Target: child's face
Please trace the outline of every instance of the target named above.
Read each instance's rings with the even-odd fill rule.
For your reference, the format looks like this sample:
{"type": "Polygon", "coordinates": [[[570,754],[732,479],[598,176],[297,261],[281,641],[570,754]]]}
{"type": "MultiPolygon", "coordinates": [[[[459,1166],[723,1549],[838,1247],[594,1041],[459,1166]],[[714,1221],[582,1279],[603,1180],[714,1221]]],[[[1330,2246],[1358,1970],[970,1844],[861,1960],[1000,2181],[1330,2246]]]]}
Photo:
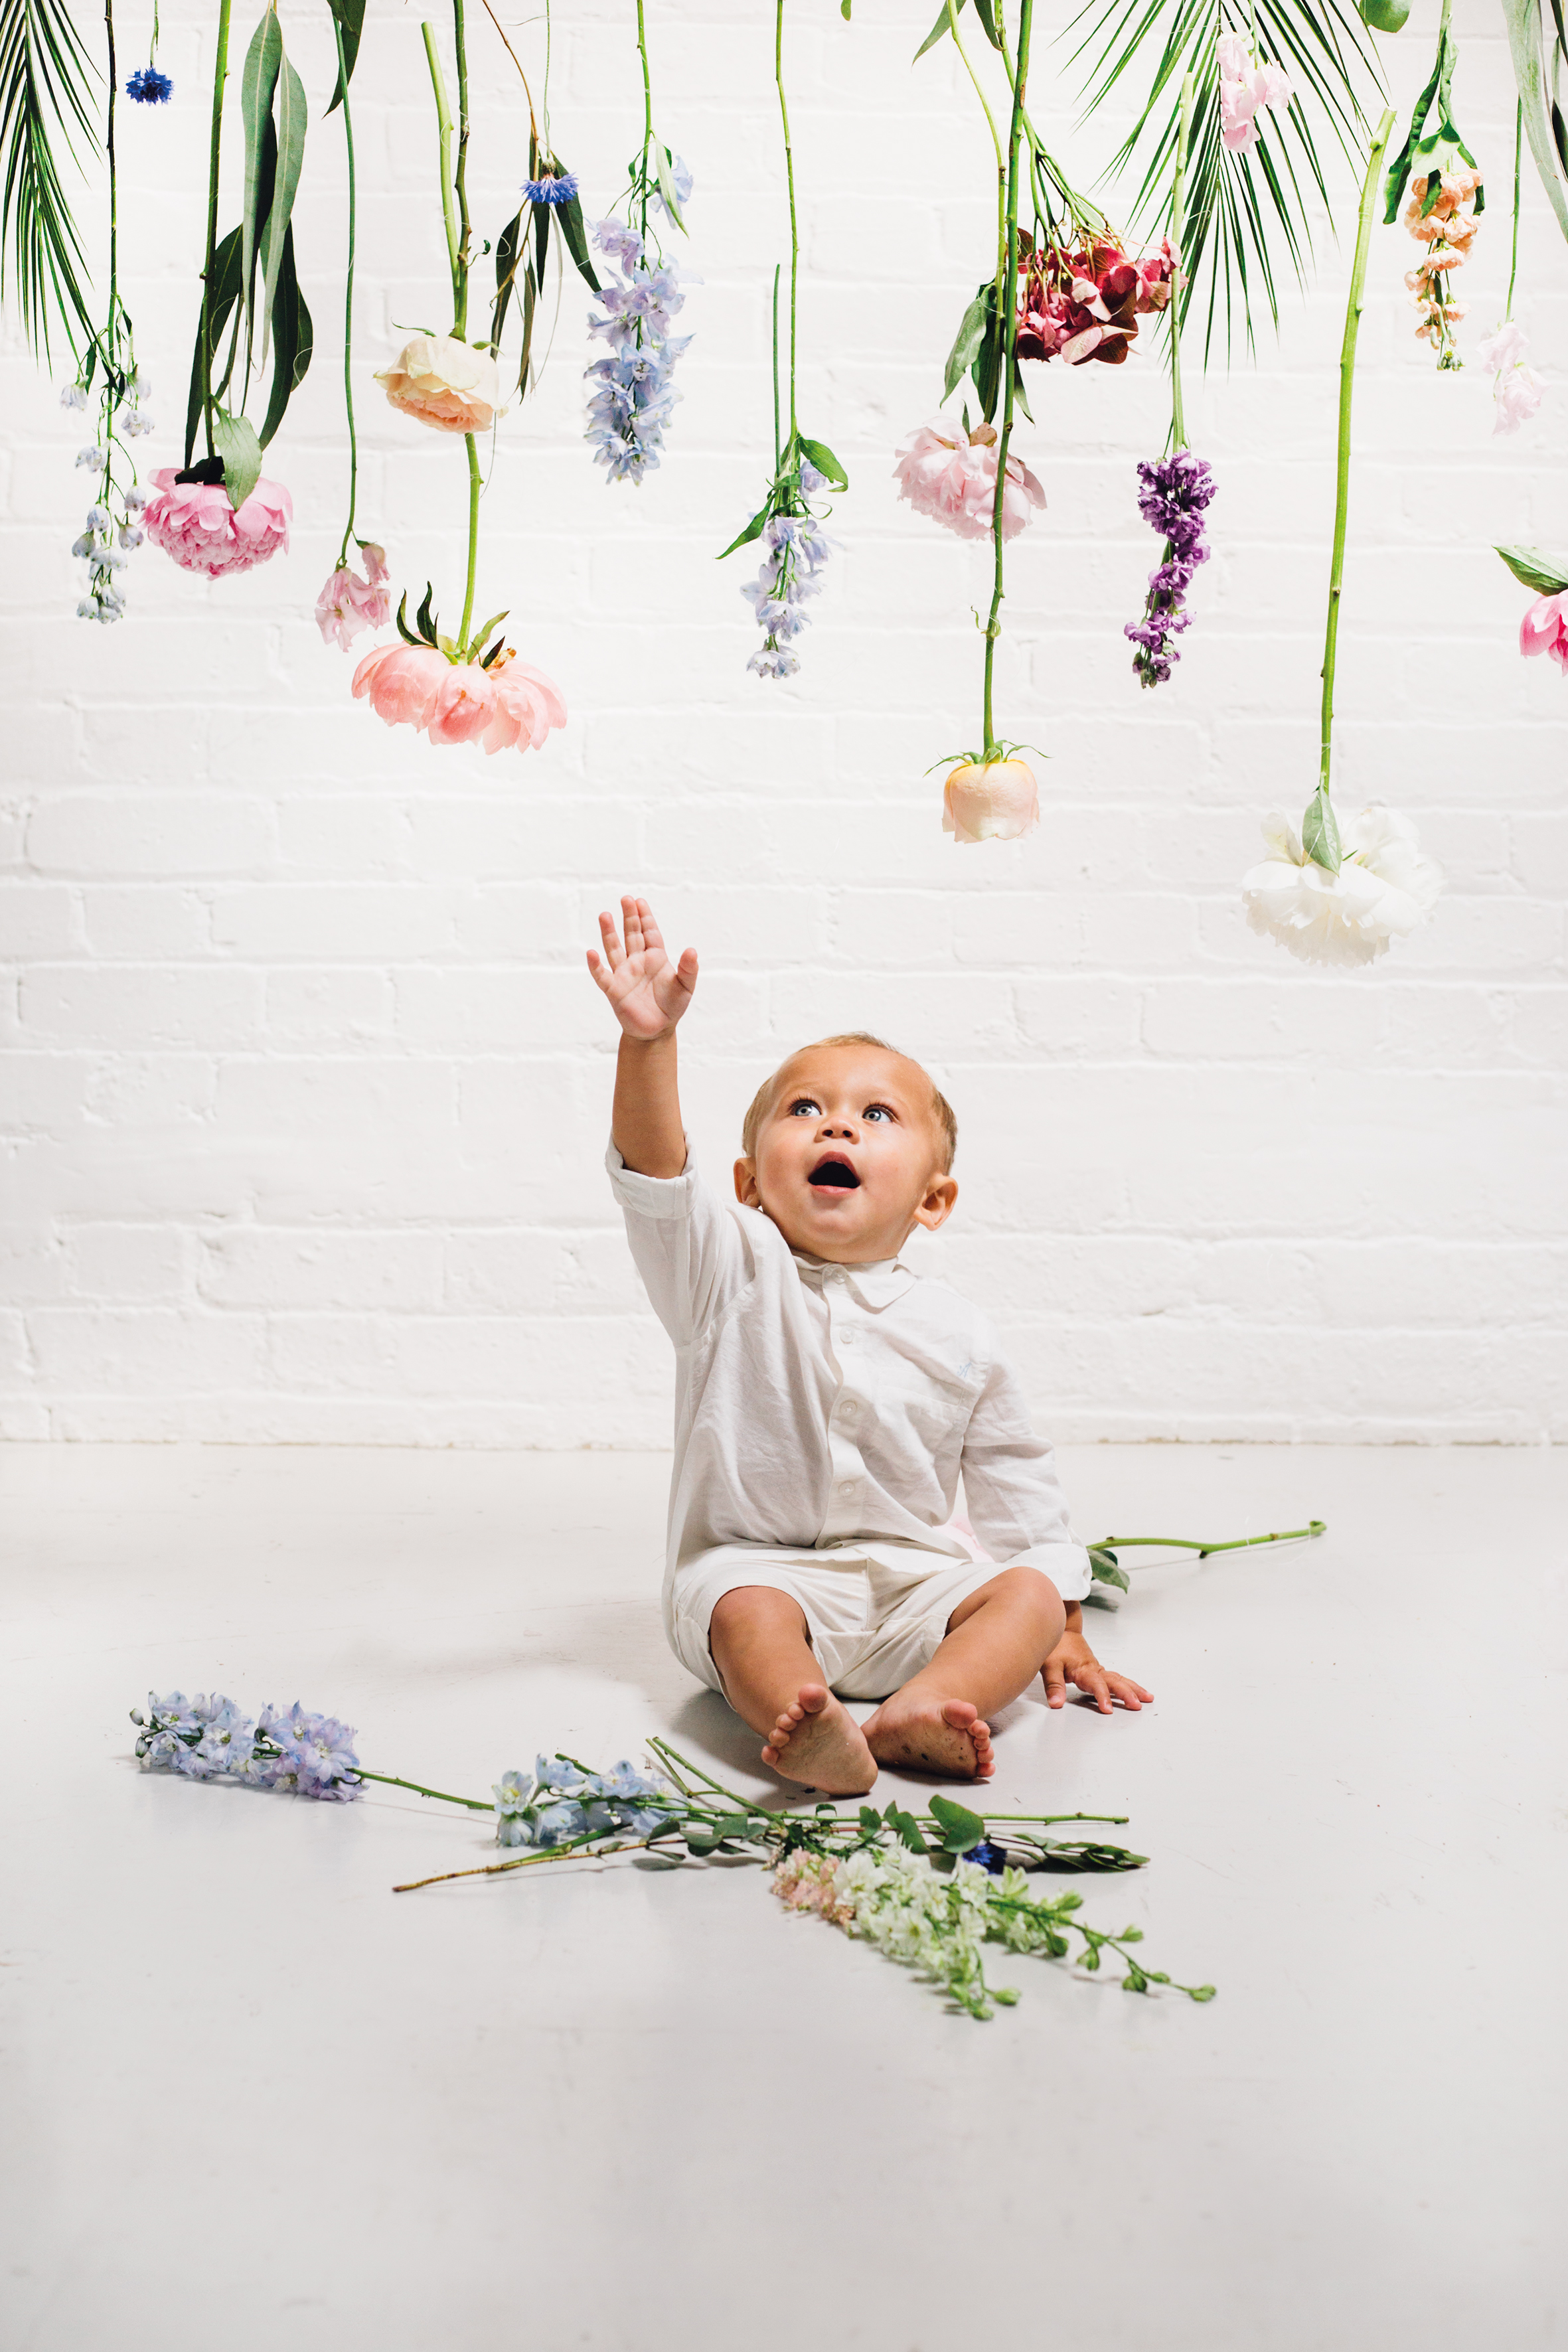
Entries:
{"type": "Polygon", "coordinates": [[[841,1264],[870,1263],[894,1256],[917,1223],[933,1230],[947,1219],[957,1195],[957,1184],[942,1169],[944,1137],[931,1103],[931,1082],[918,1065],[879,1048],[836,1045],[809,1047],[783,1065],[757,1134],[755,1154],[734,1163],[737,1198],[768,1215],[795,1250],[841,1264]]]}

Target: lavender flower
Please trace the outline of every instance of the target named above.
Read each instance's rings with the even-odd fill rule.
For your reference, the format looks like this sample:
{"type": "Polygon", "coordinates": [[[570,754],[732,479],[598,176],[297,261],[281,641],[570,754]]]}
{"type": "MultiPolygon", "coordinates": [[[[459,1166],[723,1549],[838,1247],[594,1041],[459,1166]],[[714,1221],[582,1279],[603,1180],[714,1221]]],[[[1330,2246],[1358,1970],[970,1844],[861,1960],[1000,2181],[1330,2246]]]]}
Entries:
{"type": "Polygon", "coordinates": [[[600,293],[605,314],[590,317],[590,332],[609,343],[610,356],[592,362],[584,373],[595,387],[588,403],[588,436],[610,479],[637,482],[659,463],[665,432],[673,406],[681,396],[672,381],[673,364],[692,339],[670,334],[671,321],[685,301],[678,270],[669,262],[650,262],[641,235],[612,217],[595,225],[594,241],[620,276],[600,293]]]}
{"type": "MultiPolygon", "coordinates": [[[[786,678],[798,671],[799,658],[788,648],[809,621],[803,604],[821,591],[820,572],[833,544],[811,514],[774,516],[766,522],[762,535],[769,551],[755,582],[741,589],[764,632],[764,645],[749,658],[748,670],[761,677],[786,678]]],[[[823,486],[823,478],[806,460],[801,467],[801,490],[807,495],[823,486]]]]}
{"type": "Polygon", "coordinates": [[[127,95],[134,101],[144,104],[166,103],[172,93],[173,86],[172,79],[151,64],[134,73],[126,83],[127,95]]]}
{"type": "Polygon", "coordinates": [[[1203,516],[1215,491],[1210,466],[1184,448],[1163,462],[1138,464],[1140,509],[1146,521],[1165,536],[1163,562],[1150,576],[1144,615],[1140,623],[1126,625],[1124,633],[1137,646],[1133,667],[1144,687],[1167,681],[1180,652],[1172,641],[1191,624],[1184,600],[1198,567],[1211,553],[1205,542],[1203,516]]]}
{"type": "Polygon", "coordinates": [[[521,193],[528,203],[552,205],[563,205],[577,198],[580,182],[575,174],[569,173],[546,173],[537,179],[531,179],[523,184],[521,193]]]}

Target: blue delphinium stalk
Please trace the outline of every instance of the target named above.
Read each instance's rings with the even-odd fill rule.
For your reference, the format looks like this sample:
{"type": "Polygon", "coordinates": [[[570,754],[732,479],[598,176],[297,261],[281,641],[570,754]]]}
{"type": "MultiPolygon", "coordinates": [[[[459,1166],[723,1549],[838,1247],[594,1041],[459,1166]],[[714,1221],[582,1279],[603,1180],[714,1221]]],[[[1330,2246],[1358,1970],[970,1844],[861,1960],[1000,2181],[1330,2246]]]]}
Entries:
{"type": "Polygon", "coordinates": [[[800,512],[771,515],[760,534],[769,551],[757,578],[741,590],[764,632],[764,645],[749,658],[748,670],[759,677],[783,678],[796,674],[799,659],[789,647],[809,621],[803,604],[821,591],[820,572],[834,545],[804,501],[826,487],[826,478],[806,459],[800,466],[800,512]]]}
{"type": "Polygon", "coordinates": [[[287,1712],[268,1706],[255,1724],[222,1694],[200,1695],[189,1701],[177,1691],[162,1697],[150,1693],[146,1716],[133,1709],[132,1720],[139,1726],[136,1753],[151,1769],[172,1770],[196,1780],[227,1779],[258,1789],[292,1792],[321,1800],[352,1801],[363,1794],[352,1729],[333,1718],[307,1712],[298,1702],[287,1712]]]}
{"type": "Polygon", "coordinates": [[[545,1851],[577,1840],[620,1832],[645,1837],[668,1822],[680,1803],[660,1780],[639,1772],[625,1759],[607,1774],[595,1775],[562,1759],[539,1757],[532,1773],[508,1770],[495,1785],[497,1843],[504,1847],[532,1846],[545,1851]]]}
{"type": "Polygon", "coordinates": [[[617,274],[600,294],[605,314],[590,316],[590,331],[610,344],[610,356],[590,363],[584,377],[595,386],[588,404],[588,433],[596,462],[605,467],[609,479],[637,482],[660,461],[665,430],[680,393],[672,381],[674,364],[692,338],[670,333],[672,320],[686,300],[676,267],[667,259],[650,260],[644,236],[613,217],[596,224],[594,242],[617,274]]]}
{"type": "Polygon", "coordinates": [[[1208,464],[1184,448],[1163,462],[1139,462],[1139,508],[1146,521],[1163,533],[1165,543],[1162,562],[1151,575],[1143,619],[1125,626],[1125,635],[1137,646],[1133,666],[1143,686],[1152,687],[1167,680],[1180,654],[1173,640],[1191,624],[1184,599],[1198,566],[1210,556],[1204,537],[1204,514],[1216,488],[1208,464]]]}

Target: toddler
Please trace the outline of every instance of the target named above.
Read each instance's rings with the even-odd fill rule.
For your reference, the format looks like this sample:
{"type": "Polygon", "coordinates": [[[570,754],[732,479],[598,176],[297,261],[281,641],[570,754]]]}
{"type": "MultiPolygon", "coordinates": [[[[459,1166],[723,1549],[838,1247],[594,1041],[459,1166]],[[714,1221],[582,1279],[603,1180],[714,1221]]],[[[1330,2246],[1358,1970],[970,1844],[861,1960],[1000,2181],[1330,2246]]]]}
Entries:
{"type": "Polygon", "coordinates": [[[733,1174],[738,1209],[721,1204],[689,1164],[678,1096],[675,1030],[696,990],[695,952],[671,962],[647,900],[622,898],[623,940],[608,913],[587,964],[622,1027],[607,1164],[640,1276],[678,1353],[677,1408],[663,1614],[676,1654],[765,1738],[762,1758],[784,1777],[838,1796],[868,1791],[880,1766],[983,1780],[994,1771],[987,1719],[1042,1674],[1053,1706],[1071,1682],[1110,1713],[1112,1696],[1135,1710],[1152,1695],[1098,1664],[1080,1631],[1089,1560],[1072,1534],[1047,1446],[1032,1433],[1019,1388],[982,1318],[945,1285],[920,1276],[899,1255],[915,1228],[938,1229],[955,1203],[953,1113],[921,1066],[865,1034],[823,1039],[786,1059],[751,1104],[733,1174]],[[950,1528],[961,1474],[969,1519],[997,1564],[980,1565],[950,1528]],[[862,1725],[840,1703],[844,1697],[882,1702],[862,1725]]]}

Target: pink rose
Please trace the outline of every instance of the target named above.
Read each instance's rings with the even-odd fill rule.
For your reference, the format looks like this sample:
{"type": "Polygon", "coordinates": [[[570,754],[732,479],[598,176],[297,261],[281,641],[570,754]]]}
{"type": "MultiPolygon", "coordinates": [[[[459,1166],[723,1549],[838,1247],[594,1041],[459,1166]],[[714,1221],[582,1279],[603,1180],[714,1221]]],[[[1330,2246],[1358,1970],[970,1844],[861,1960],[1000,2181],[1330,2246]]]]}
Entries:
{"type": "Polygon", "coordinates": [[[496,362],[487,350],[479,350],[453,337],[418,334],[411,338],[395,362],[374,376],[394,406],[437,429],[458,434],[485,433],[502,408],[496,362]]]}
{"type": "Polygon", "coordinates": [[[155,493],[147,504],[142,519],[147,534],[184,568],[216,578],[253,568],[288,546],[292,508],[288,488],[262,478],[237,513],[223,485],[178,481],[174,467],[154,472],[155,493]]]}
{"type": "Polygon", "coordinates": [[[362,548],[367,576],[363,581],[348,565],[337,568],[323,585],[314,613],[324,641],[348,652],[355,636],[367,628],[384,627],[391,617],[391,596],[384,548],[367,541],[362,548]]]}
{"type": "Polygon", "coordinates": [[[1568,592],[1542,596],[1528,610],[1521,625],[1520,642],[1521,654],[1529,656],[1546,652],[1568,675],[1568,592]]]}
{"type": "MultiPolygon", "coordinates": [[[[963,538],[980,539],[992,536],[994,509],[998,439],[994,427],[983,424],[967,436],[961,425],[944,424],[920,427],[900,446],[894,477],[903,499],[963,538]]],[[[1046,499],[1042,486],[1022,461],[1009,453],[1003,499],[1002,537],[1005,541],[1015,538],[1046,499]]]]}
{"type": "Polygon", "coordinates": [[[1037,781],[1029,764],[1018,759],[1004,759],[983,765],[965,761],[951,770],[944,786],[943,829],[961,844],[973,844],[990,839],[1015,839],[1033,830],[1040,823],[1037,781]]]}

